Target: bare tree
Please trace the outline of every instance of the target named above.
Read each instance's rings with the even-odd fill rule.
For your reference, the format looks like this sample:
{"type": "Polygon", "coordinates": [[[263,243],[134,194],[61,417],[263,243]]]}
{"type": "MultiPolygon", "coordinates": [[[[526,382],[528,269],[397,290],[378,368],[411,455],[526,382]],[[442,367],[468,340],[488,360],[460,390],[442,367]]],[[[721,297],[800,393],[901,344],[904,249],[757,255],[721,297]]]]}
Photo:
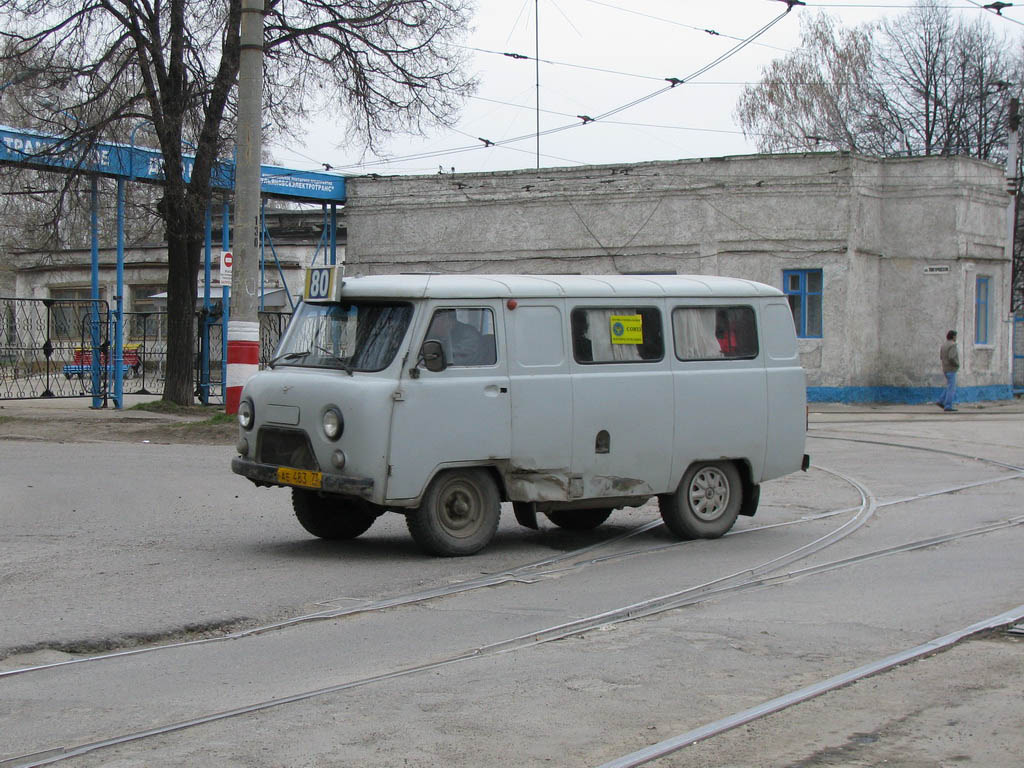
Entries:
{"type": "Polygon", "coordinates": [[[837,20],[826,14],[801,18],[801,45],[792,54],[772,62],[765,70],[759,83],[745,88],[738,101],[737,116],[745,132],[754,137],[762,151],[779,152],[821,149],[823,145],[859,152],[872,152],[872,113],[864,107],[870,103],[874,84],[870,78],[873,46],[870,28],[846,29],[839,27],[837,20]]]}
{"type": "Polygon", "coordinates": [[[746,134],[755,138],[762,151],[785,151],[833,148],[880,156],[962,154],[999,161],[1005,156],[1007,98],[1004,91],[1014,79],[1019,89],[1020,52],[980,20],[968,24],[933,0],[919,0],[918,5],[900,16],[851,29],[840,28],[834,20],[824,14],[804,24],[799,49],[769,66],[760,82],[743,90],[736,112],[746,134]]]}
{"type": "MultiPolygon", "coordinates": [[[[168,353],[164,400],[192,403],[192,336],[205,211],[211,198],[211,175],[219,160],[228,156],[235,116],[235,89],[239,60],[240,0],[0,0],[0,69],[26,73],[18,82],[19,108],[32,125],[63,134],[80,146],[130,134],[142,120],[151,123],[165,164],[163,194],[158,209],[166,228],[168,255],[168,353]],[[190,177],[186,172],[185,141],[194,155],[190,177]]],[[[380,138],[395,131],[422,131],[426,126],[450,122],[475,83],[465,74],[463,49],[450,45],[464,32],[470,16],[467,0],[266,0],[264,115],[276,126],[287,131],[312,111],[330,109],[344,118],[346,136],[372,150],[380,138]]]]}

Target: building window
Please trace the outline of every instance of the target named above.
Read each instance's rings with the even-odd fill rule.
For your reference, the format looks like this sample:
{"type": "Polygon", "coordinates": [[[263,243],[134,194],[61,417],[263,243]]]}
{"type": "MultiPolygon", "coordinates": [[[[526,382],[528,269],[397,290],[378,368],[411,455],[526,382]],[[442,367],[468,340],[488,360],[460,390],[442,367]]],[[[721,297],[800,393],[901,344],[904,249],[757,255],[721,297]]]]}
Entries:
{"type": "MultiPolygon", "coordinates": [[[[166,285],[141,284],[131,285],[131,311],[138,313],[152,313],[162,311],[167,298],[158,298],[161,293],[166,293],[166,285]]],[[[203,292],[200,291],[200,298],[203,292]]]]}
{"type": "Polygon", "coordinates": [[[126,312],[124,331],[126,338],[133,343],[148,343],[167,337],[166,286],[159,284],[135,284],[130,287],[131,303],[130,311],[126,312]]]}
{"type": "MultiPolygon", "coordinates": [[[[99,302],[92,302],[92,288],[51,288],[49,292],[52,303],[50,310],[52,322],[50,333],[53,338],[78,340],[83,346],[91,337],[93,319],[102,325],[107,319],[107,307],[103,300],[103,292],[101,287],[99,302]],[[92,310],[95,306],[96,312],[94,317],[92,310]]],[[[104,335],[101,329],[100,336],[104,335]]]]}
{"type": "Polygon", "coordinates": [[[784,270],[783,275],[784,292],[787,296],[793,316],[797,335],[801,338],[822,338],[822,313],[823,273],[821,269],[807,269],[805,270],[784,270]]]}
{"type": "Polygon", "coordinates": [[[976,280],[975,313],[975,344],[982,345],[989,344],[989,333],[991,312],[990,295],[990,278],[986,276],[978,276],[976,280]]]}

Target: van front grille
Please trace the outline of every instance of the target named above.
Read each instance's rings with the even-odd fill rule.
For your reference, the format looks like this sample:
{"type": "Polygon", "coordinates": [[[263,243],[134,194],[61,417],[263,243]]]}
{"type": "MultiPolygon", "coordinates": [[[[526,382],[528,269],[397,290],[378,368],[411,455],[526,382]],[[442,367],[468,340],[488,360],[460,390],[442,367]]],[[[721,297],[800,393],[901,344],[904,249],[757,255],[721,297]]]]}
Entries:
{"type": "Polygon", "coordinates": [[[264,427],[259,430],[257,442],[257,461],[266,464],[316,471],[320,469],[314,455],[307,435],[304,431],[298,430],[264,427]]]}

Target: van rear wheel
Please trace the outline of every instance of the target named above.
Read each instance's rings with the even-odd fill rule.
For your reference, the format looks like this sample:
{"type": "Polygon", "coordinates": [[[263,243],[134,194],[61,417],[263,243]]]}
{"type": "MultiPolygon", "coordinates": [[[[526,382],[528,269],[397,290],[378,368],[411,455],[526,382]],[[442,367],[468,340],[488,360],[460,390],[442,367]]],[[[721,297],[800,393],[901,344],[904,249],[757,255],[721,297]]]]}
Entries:
{"type": "Polygon", "coordinates": [[[350,504],[345,501],[323,496],[315,492],[292,488],[292,505],[297,519],[305,530],[316,537],[328,540],[342,540],[356,538],[370,528],[377,517],[375,513],[359,508],[359,504],[350,504]]]}
{"type": "Polygon", "coordinates": [[[440,556],[461,556],[473,554],[488,544],[496,532],[500,515],[500,499],[494,481],[486,471],[478,469],[456,469],[442,472],[430,484],[420,507],[406,514],[407,526],[415,542],[427,553],[440,556]]]}
{"type": "Polygon", "coordinates": [[[742,484],[739,472],[733,462],[696,462],[689,467],[675,493],[659,497],[659,506],[664,523],[674,535],[682,539],[717,538],[728,532],[735,523],[742,501],[742,484]]]}
{"type": "Polygon", "coordinates": [[[605,522],[612,513],[612,509],[580,509],[578,510],[558,510],[545,513],[549,520],[558,527],[569,530],[581,531],[595,529],[605,522]]]}

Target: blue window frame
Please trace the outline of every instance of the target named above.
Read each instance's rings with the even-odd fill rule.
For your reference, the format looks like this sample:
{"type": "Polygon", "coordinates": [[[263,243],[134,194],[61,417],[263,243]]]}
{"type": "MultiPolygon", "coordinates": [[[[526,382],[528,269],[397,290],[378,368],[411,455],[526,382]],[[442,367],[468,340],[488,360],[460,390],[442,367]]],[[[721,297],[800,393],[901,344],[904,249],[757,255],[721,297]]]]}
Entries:
{"type": "Polygon", "coordinates": [[[990,308],[990,278],[986,276],[978,276],[976,280],[975,311],[975,344],[982,345],[989,344],[990,308]]]}
{"type": "Polygon", "coordinates": [[[822,338],[823,269],[783,270],[783,289],[788,299],[794,320],[797,336],[801,338],[822,338]]]}

